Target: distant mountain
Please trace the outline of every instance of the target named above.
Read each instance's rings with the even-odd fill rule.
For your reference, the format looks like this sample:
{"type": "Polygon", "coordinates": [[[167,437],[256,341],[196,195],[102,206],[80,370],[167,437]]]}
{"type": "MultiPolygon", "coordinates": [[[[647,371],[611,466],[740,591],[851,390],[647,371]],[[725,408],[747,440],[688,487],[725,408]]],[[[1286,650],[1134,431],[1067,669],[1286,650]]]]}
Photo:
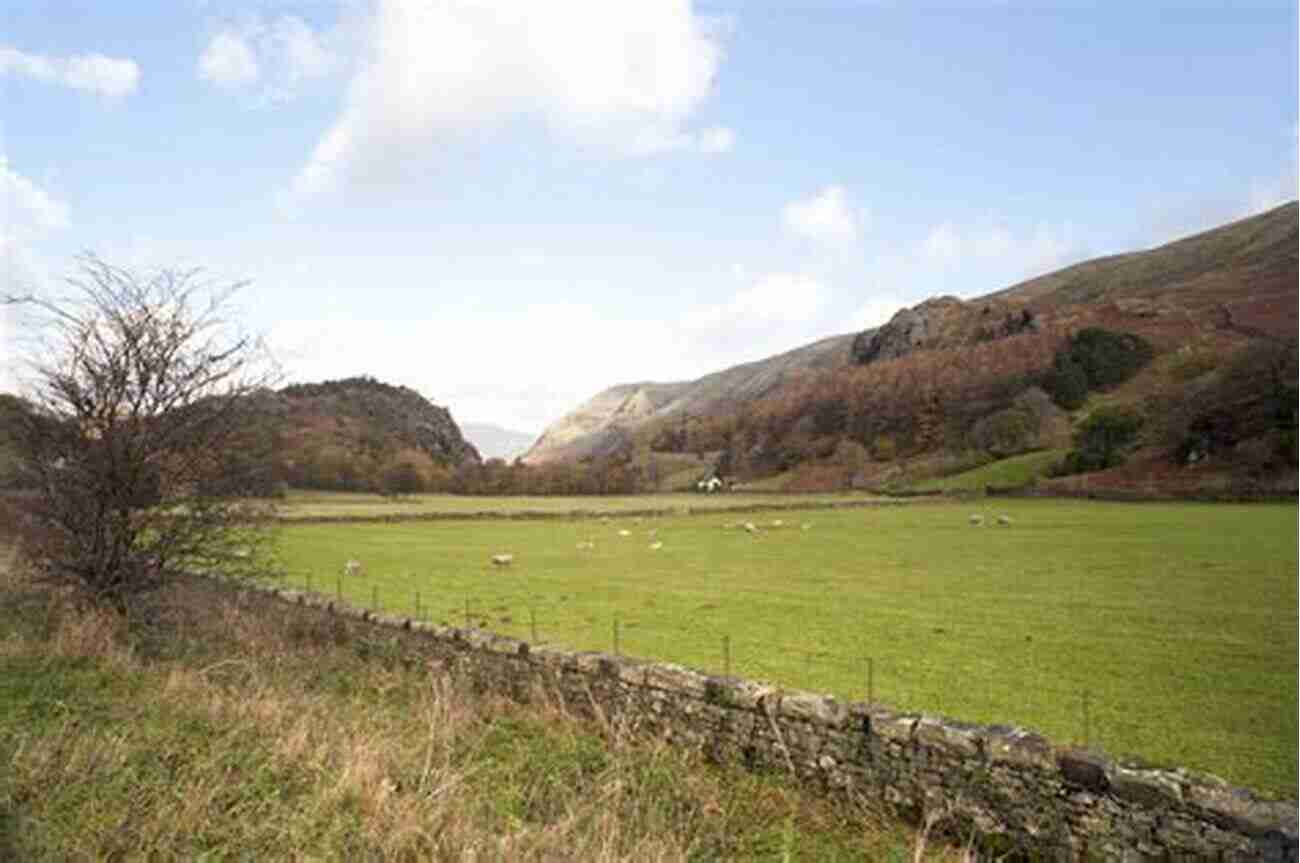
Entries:
{"type": "Polygon", "coordinates": [[[500,458],[510,462],[524,454],[537,438],[536,434],[513,430],[489,423],[464,422],[460,424],[461,432],[476,448],[483,458],[500,458]]]}

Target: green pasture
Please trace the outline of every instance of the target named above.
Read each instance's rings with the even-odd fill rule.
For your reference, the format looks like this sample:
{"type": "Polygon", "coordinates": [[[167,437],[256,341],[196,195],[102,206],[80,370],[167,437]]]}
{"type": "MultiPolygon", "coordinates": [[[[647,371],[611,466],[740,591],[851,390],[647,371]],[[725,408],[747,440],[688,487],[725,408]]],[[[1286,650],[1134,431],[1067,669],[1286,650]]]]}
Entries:
{"type": "Polygon", "coordinates": [[[327,517],[347,518],[416,517],[432,514],[487,515],[569,514],[655,512],[685,514],[689,512],[720,511],[753,507],[846,504],[872,501],[874,496],[859,492],[839,492],[793,496],[779,493],[720,493],[716,494],[668,493],[651,495],[486,497],[443,494],[424,494],[389,497],[368,493],[295,491],[276,504],[279,516],[286,520],[327,517]]]}
{"type": "Polygon", "coordinates": [[[478,520],[372,524],[284,525],[281,546],[289,583],[411,616],[457,625],[471,625],[578,648],[622,652],[862,699],[979,722],[1015,723],[1039,730],[1057,741],[1085,743],[1122,757],[1205,770],[1270,794],[1294,796],[1297,778],[1297,510],[1294,505],[1125,504],[1079,501],[985,500],[967,504],[933,504],[752,514],[714,513],[639,518],[620,516],[523,521],[478,520]],[[341,570],[349,558],[363,563],[362,575],[345,581],[341,570]],[[513,565],[494,568],[490,557],[513,553],[513,565]],[[755,535],[738,526],[747,520],[760,528],[755,535]],[[972,513],[985,516],[982,527],[969,524],[972,513]],[[1011,526],[995,525],[999,514],[1010,516],[1011,526]]]}

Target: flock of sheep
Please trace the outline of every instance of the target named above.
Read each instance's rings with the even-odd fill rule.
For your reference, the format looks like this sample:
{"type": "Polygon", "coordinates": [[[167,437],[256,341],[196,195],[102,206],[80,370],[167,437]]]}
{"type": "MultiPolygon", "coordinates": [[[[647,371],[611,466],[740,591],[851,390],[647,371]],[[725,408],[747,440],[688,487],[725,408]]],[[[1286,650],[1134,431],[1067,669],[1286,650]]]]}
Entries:
{"type": "MultiPolygon", "coordinates": [[[[741,529],[752,535],[758,535],[767,530],[781,529],[787,527],[784,519],[773,519],[765,525],[761,526],[752,521],[724,523],[723,528],[728,530],[741,529]]],[[[503,567],[510,566],[514,561],[514,555],[510,553],[498,553],[491,556],[491,562],[494,566],[503,567]]],[[[362,572],[362,564],[356,560],[348,560],[344,566],[344,574],[349,577],[359,576],[362,572]]],[[[649,529],[646,534],[651,540],[648,549],[657,551],[664,547],[664,543],[657,538],[658,529],[649,529]]],[[[986,520],[983,514],[971,514],[968,518],[969,524],[977,527],[985,525],[986,520]]],[[[1007,514],[1000,514],[995,517],[994,523],[999,526],[1012,526],[1012,519],[1007,514]]],[[[595,542],[591,538],[576,543],[576,549],[582,551],[595,549],[595,542]]],[[[632,531],[626,528],[620,528],[617,532],[618,537],[627,538],[632,537],[632,531]]],[[[800,531],[809,531],[813,526],[811,522],[802,522],[799,526],[800,531]]],[[[602,523],[609,524],[611,519],[607,516],[601,519],[602,523]]],[[[639,524],[640,517],[633,520],[639,524]]]]}

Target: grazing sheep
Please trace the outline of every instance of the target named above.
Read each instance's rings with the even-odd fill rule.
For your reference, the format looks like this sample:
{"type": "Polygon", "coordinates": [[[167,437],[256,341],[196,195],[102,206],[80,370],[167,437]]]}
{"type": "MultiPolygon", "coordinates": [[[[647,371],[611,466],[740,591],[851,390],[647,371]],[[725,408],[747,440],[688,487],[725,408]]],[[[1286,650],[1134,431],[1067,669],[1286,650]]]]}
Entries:
{"type": "Polygon", "coordinates": [[[969,523],[973,526],[982,526],[984,523],[984,516],[976,514],[969,515],[969,523]]]}
{"type": "Polygon", "coordinates": [[[650,550],[657,550],[663,547],[663,541],[657,541],[649,545],[650,550]]]}
{"type": "Polygon", "coordinates": [[[743,526],[746,531],[752,534],[758,534],[760,531],[758,527],[752,522],[745,522],[743,526]]]}
{"type": "Polygon", "coordinates": [[[626,529],[620,529],[617,534],[622,537],[626,537],[631,535],[630,531],[626,529]]]}
{"type": "Polygon", "coordinates": [[[513,561],[513,554],[504,553],[502,554],[497,554],[492,556],[492,564],[499,566],[509,566],[513,561]]]}
{"type": "Polygon", "coordinates": [[[363,570],[362,565],[358,560],[348,560],[344,566],[344,575],[350,578],[361,575],[363,570]]]}
{"type": "Polygon", "coordinates": [[[1012,523],[1012,519],[1008,515],[1002,514],[998,515],[996,520],[998,525],[1003,526],[1010,526],[1012,523]]]}
{"type": "Polygon", "coordinates": [[[771,521],[771,527],[782,527],[784,524],[783,520],[779,519],[775,519],[771,521]]]}

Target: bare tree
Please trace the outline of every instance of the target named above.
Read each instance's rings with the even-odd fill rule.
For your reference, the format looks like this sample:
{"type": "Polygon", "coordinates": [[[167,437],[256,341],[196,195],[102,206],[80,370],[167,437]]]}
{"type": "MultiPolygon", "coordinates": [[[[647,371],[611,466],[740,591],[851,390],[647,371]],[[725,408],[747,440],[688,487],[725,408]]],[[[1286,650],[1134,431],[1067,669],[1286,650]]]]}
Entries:
{"type": "Polygon", "coordinates": [[[259,419],[258,392],[269,383],[271,363],[257,340],[237,332],[225,317],[232,294],[243,285],[214,286],[197,271],[164,270],[146,277],[87,255],[78,258],[78,274],[67,280],[68,294],[59,298],[20,297],[39,327],[39,349],[30,358],[29,396],[34,406],[16,435],[26,484],[33,491],[23,507],[22,551],[39,575],[83,589],[93,600],[126,610],[132,597],[155,588],[179,574],[207,568],[237,575],[263,570],[269,512],[249,499],[270,486],[272,432],[259,419]]]}

